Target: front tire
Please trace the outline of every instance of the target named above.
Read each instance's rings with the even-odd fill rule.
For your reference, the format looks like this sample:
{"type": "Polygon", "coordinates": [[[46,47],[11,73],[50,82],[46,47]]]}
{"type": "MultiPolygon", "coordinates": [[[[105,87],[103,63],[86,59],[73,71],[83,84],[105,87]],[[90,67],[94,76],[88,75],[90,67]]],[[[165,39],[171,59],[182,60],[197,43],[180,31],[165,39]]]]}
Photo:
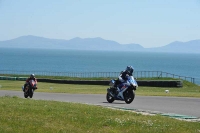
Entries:
{"type": "Polygon", "coordinates": [[[106,98],[109,103],[112,103],[115,99],[108,93],[107,92],[106,98]]]}
{"type": "Polygon", "coordinates": [[[28,96],[28,95],[25,91],[24,93],[24,97],[27,98],[28,96]]]}
{"type": "Polygon", "coordinates": [[[126,90],[128,91],[125,91],[123,95],[124,95],[124,99],[127,104],[129,104],[134,100],[135,96],[135,92],[131,90],[126,90]]]}
{"type": "Polygon", "coordinates": [[[34,97],[33,96],[33,89],[31,89],[29,95],[30,98],[34,97]]]}

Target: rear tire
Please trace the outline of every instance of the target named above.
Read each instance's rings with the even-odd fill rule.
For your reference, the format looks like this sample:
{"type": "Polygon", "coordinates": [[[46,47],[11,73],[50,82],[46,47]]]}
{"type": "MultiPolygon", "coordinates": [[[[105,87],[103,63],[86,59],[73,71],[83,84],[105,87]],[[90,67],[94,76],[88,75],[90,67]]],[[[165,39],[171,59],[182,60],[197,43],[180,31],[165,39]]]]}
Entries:
{"type": "Polygon", "coordinates": [[[30,94],[29,97],[32,98],[33,94],[30,94]]]}
{"type": "Polygon", "coordinates": [[[109,103],[112,103],[115,99],[108,93],[107,92],[106,98],[109,103]]]}
{"type": "Polygon", "coordinates": [[[123,95],[124,95],[124,99],[127,104],[129,104],[134,100],[135,96],[135,92],[131,90],[126,90],[128,91],[125,91],[123,95]]]}

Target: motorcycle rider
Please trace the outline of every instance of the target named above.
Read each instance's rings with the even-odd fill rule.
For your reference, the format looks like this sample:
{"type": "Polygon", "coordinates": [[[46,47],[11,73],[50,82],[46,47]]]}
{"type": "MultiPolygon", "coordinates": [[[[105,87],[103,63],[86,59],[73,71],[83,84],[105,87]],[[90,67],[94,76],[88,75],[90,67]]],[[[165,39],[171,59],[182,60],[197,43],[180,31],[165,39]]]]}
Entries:
{"type": "MultiPolygon", "coordinates": [[[[27,78],[23,88],[23,92],[25,92],[25,89],[28,84],[30,80],[34,80],[36,83],[37,84],[37,79],[36,79],[34,74],[31,74],[29,78],[27,78]]],[[[37,86],[34,88],[34,90],[37,89],[37,86]]]]}
{"type": "Polygon", "coordinates": [[[122,88],[118,85],[122,85],[121,84],[126,82],[127,81],[127,77],[130,76],[132,76],[134,69],[132,66],[127,66],[125,70],[121,72],[118,78],[115,83],[115,88],[120,87],[118,88],[122,88]]]}

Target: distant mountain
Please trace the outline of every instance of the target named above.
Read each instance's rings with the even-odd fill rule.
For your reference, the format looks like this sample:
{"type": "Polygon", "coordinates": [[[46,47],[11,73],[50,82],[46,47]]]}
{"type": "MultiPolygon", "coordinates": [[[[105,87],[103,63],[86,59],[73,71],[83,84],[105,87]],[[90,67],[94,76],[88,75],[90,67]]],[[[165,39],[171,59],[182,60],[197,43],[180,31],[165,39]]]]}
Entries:
{"type": "Polygon", "coordinates": [[[0,47],[15,48],[55,48],[56,46],[61,47],[58,45],[63,44],[64,44],[66,40],[55,39],[51,39],[40,37],[34,36],[28,35],[30,36],[24,36],[9,40],[5,41],[0,41],[0,47]]]}
{"type": "Polygon", "coordinates": [[[111,40],[106,40],[99,37],[95,38],[84,38],[84,39],[77,37],[69,40],[59,39],[52,39],[41,37],[29,35],[27,36],[23,36],[13,39],[5,41],[0,41],[0,47],[9,48],[29,48],[50,49],[64,49],[85,50],[98,50],[119,51],[133,51],[154,52],[168,52],[195,53],[200,53],[200,40],[194,40],[186,42],[179,42],[177,41],[161,47],[147,48],[142,47],[140,44],[133,44],[135,43],[129,44],[121,44],[111,40]]]}
{"type": "Polygon", "coordinates": [[[200,40],[191,40],[193,41],[184,42],[176,41],[162,47],[152,48],[146,49],[146,51],[162,52],[171,52],[178,53],[176,52],[181,53],[200,53],[200,40]]]}
{"type": "Polygon", "coordinates": [[[103,39],[98,37],[99,38],[86,38],[84,39],[77,37],[70,40],[54,39],[45,38],[36,36],[32,36],[31,35],[27,36],[24,36],[9,40],[5,41],[0,41],[0,47],[13,48],[34,48],[53,49],[68,49],[87,50],[103,50],[122,51],[131,51],[135,49],[139,50],[140,49],[144,49],[141,45],[137,44],[131,44],[123,45],[118,43],[114,41],[108,40],[103,39]]]}

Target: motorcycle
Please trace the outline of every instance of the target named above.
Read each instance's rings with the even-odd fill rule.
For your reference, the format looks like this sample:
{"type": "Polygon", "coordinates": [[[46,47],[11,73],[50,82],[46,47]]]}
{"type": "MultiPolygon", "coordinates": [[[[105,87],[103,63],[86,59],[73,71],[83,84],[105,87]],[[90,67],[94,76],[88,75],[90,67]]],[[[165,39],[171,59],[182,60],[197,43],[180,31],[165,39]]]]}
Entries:
{"type": "Polygon", "coordinates": [[[115,100],[119,100],[124,101],[128,104],[129,104],[134,100],[135,96],[135,90],[137,89],[138,85],[136,81],[133,76],[128,76],[127,79],[128,80],[124,83],[119,84],[116,88],[115,85],[116,80],[112,79],[109,84],[110,86],[111,87],[107,89],[107,93],[106,98],[109,103],[111,103],[115,100]]]}
{"type": "Polygon", "coordinates": [[[24,89],[24,97],[27,98],[28,98],[28,95],[31,99],[33,96],[34,90],[36,89],[37,85],[35,81],[34,80],[30,80],[26,86],[25,88],[22,87],[22,91],[24,89]]]}

